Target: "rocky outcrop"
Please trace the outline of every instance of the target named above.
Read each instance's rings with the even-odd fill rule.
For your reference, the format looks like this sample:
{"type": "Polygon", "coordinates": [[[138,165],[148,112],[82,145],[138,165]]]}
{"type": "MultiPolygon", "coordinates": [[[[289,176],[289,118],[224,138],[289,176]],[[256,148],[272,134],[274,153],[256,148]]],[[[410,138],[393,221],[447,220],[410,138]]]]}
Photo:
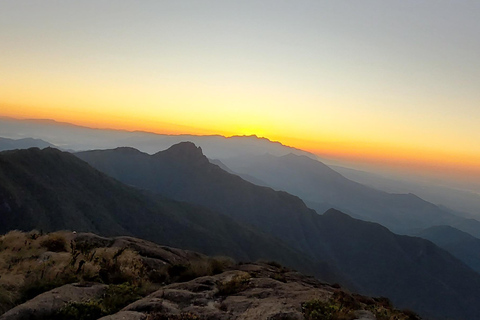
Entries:
{"type": "Polygon", "coordinates": [[[224,320],[230,319],[301,320],[326,319],[373,320],[377,319],[418,320],[416,315],[395,310],[387,298],[372,298],[350,293],[339,286],[326,284],[314,278],[284,267],[275,262],[237,263],[226,257],[213,258],[191,251],[162,246],[143,240],[130,237],[105,238],[89,233],[60,232],[43,235],[37,232],[23,233],[16,231],[2,237],[2,257],[9,261],[16,261],[15,265],[1,270],[2,279],[12,277],[15,270],[29,270],[28,274],[17,282],[24,283],[14,290],[4,284],[0,287],[3,291],[10,290],[13,296],[18,296],[16,306],[4,306],[3,310],[11,309],[1,316],[0,320],[46,319],[57,320],[92,320],[100,318],[106,320],[186,320],[201,319],[224,320]],[[29,297],[24,294],[28,288],[44,289],[46,285],[57,288],[41,294],[23,304],[17,305],[29,297]],[[31,269],[32,263],[48,263],[37,269],[31,269]],[[61,285],[62,278],[65,282],[75,280],[76,284],[61,285]],[[47,251],[62,244],[60,252],[47,251]],[[70,252],[66,252],[66,244],[70,242],[70,252]],[[43,283],[35,283],[34,279],[43,279],[43,283]],[[92,283],[87,281],[97,281],[105,284],[92,283]]]}
{"type": "Polygon", "coordinates": [[[321,284],[310,278],[295,272],[282,270],[265,264],[247,264],[239,266],[239,270],[233,270],[212,276],[201,277],[188,282],[168,285],[148,296],[135,302],[124,308],[124,311],[131,311],[162,316],[184,316],[190,314],[205,319],[304,319],[302,312],[302,303],[313,299],[328,300],[332,295],[334,291],[332,287],[321,284]]]}
{"type": "Polygon", "coordinates": [[[188,282],[170,284],[144,298],[137,301],[127,306],[120,312],[106,319],[141,319],[139,314],[143,314],[151,320],[176,319],[205,319],[224,320],[231,319],[254,320],[266,319],[271,320],[290,320],[317,319],[317,317],[309,317],[309,312],[313,310],[317,314],[341,312],[350,319],[369,320],[381,319],[378,316],[391,316],[395,319],[419,319],[416,315],[404,313],[393,309],[387,302],[348,293],[337,287],[324,284],[312,278],[279,266],[275,264],[256,263],[239,265],[235,269],[211,276],[200,277],[188,282]],[[308,304],[315,305],[310,310],[308,304]]]}
{"type": "Polygon", "coordinates": [[[115,314],[100,318],[102,320],[143,320],[147,319],[147,315],[142,313],[129,311],[122,311],[115,314]]]}
{"type": "Polygon", "coordinates": [[[22,320],[27,319],[31,320],[40,319],[48,319],[58,312],[63,307],[70,302],[83,302],[89,300],[97,299],[103,295],[108,286],[101,284],[68,284],[44,293],[22,304],[17,306],[0,316],[0,320],[22,320]]]}

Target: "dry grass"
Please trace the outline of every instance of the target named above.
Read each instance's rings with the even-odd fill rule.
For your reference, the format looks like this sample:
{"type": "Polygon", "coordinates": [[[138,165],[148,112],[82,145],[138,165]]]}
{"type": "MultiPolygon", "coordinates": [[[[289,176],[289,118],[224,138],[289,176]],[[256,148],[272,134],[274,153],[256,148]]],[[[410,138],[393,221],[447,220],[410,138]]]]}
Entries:
{"type": "Polygon", "coordinates": [[[310,320],[351,320],[356,319],[355,311],[360,310],[368,310],[372,312],[377,320],[421,320],[414,312],[406,310],[401,311],[394,308],[389,300],[385,298],[370,298],[355,294],[353,295],[343,291],[336,291],[327,301],[315,299],[306,302],[302,304],[302,309],[305,319],[310,320]]]}
{"type": "Polygon", "coordinates": [[[127,284],[138,288],[139,295],[145,295],[157,289],[162,285],[168,283],[191,280],[197,277],[221,273],[233,265],[234,261],[228,257],[202,258],[192,260],[187,264],[167,266],[159,270],[149,270],[140,255],[136,252],[126,248],[110,247],[97,247],[90,243],[74,242],[75,236],[70,232],[57,232],[46,234],[34,231],[28,233],[17,231],[12,231],[0,237],[0,314],[20,303],[32,298],[41,293],[62,285],[75,282],[97,282],[115,285],[127,284]]]}
{"type": "Polygon", "coordinates": [[[16,305],[33,297],[40,293],[68,283],[87,281],[93,281],[107,283],[122,283],[127,282],[133,285],[140,286],[146,282],[141,257],[135,252],[128,249],[110,248],[103,248],[78,251],[72,239],[72,234],[68,232],[58,232],[47,234],[41,234],[36,231],[25,233],[17,231],[12,231],[0,237],[0,314],[16,305]]]}
{"type": "Polygon", "coordinates": [[[230,280],[225,282],[217,283],[218,291],[217,295],[223,296],[227,296],[236,294],[247,289],[250,283],[251,277],[250,273],[245,272],[241,272],[241,273],[234,276],[230,280]]]}

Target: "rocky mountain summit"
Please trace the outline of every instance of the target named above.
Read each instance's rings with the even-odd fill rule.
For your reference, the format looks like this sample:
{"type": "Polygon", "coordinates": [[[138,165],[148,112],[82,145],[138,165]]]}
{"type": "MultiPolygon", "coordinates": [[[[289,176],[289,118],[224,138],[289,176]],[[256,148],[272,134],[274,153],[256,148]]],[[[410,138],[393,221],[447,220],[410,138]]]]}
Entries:
{"type": "Polygon", "coordinates": [[[33,319],[139,319],[152,320],[163,319],[377,319],[420,319],[412,312],[395,310],[387,298],[371,298],[347,292],[336,285],[329,285],[273,262],[237,263],[226,257],[211,258],[195,252],[166,247],[132,237],[105,238],[89,233],[58,232],[45,235],[37,232],[23,233],[14,231],[0,237],[0,255],[9,265],[1,264],[2,276],[0,280],[0,306],[5,312],[0,316],[0,320],[33,319]]]}

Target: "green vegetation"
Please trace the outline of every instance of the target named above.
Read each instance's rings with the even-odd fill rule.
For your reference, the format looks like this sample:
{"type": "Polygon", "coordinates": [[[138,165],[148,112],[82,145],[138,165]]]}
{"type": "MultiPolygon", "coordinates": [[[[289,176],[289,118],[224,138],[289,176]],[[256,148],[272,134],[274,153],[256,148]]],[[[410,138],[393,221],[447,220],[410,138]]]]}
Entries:
{"type": "Polygon", "coordinates": [[[182,282],[189,281],[198,277],[203,276],[208,276],[221,273],[223,272],[236,263],[231,258],[225,257],[218,257],[214,258],[199,259],[194,261],[190,261],[188,264],[176,264],[168,267],[167,272],[166,278],[166,282],[182,282]]]}
{"type": "Polygon", "coordinates": [[[356,318],[355,311],[362,310],[367,310],[372,312],[375,316],[377,320],[419,320],[420,318],[413,311],[401,311],[394,309],[390,301],[386,298],[382,297],[373,299],[355,294],[350,294],[343,291],[336,291],[328,301],[325,301],[316,299],[308,301],[302,304],[302,312],[306,320],[352,320],[356,318]]]}
{"type": "Polygon", "coordinates": [[[139,294],[139,288],[126,283],[125,284],[115,285],[110,285],[101,299],[95,300],[90,300],[82,302],[72,302],[68,303],[55,314],[51,319],[58,320],[94,320],[107,315],[115,313],[130,303],[135,301],[141,297],[139,294]]]}
{"type": "Polygon", "coordinates": [[[109,286],[103,298],[100,303],[102,310],[104,310],[106,314],[112,314],[117,312],[124,307],[129,304],[141,298],[141,288],[127,283],[116,285],[109,285],[109,286]]]}
{"type": "Polygon", "coordinates": [[[319,300],[312,300],[302,304],[302,311],[306,320],[352,320],[356,318],[353,311],[341,306],[336,302],[331,300],[326,302],[319,300]]]}
{"type": "Polygon", "coordinates": [[[251,276],[249,273],[243,272],[243,273],[233,276],[231,280],[217,284],[218,290],[218,295],[222,296],[226,296],[231,295],[238,293],[247,289],[250,282],[251,276]]]}
{"type": "MultiPolygon", "coordinates": [[[[45,248],[49,251],[54,252],[67,252],[67,247],[66,249],[67,244],[64,236],[60,234],[52,234],[40,241],[40,246],[45,248]]],[[[35,233],[31,236],[36,239],[36,237],[35,233]]]]}
{"type": "Polygon", "coordinates": [[[43,235],[38,232],[23,233],[18,231],[13,231],[0,237],[0,313],[4,312],[18,304],[26,301],[44,292],[68,283],[92,281],[108,284],[114,284],[127,283],[114,287],[109,287],[110,298],[105,300],[105,311],[112,311],[119,302],[111,300],[123,295],[127,299],[133,295],[128,289],[134,286],[140,290],[146,291],[150,284],[148,279],[144,274],[144,268],[141,258],[137,253],[125,248],[98,248],[94,251],[88,250],[79,250],[74,241],[70,241],[70,251],[66,250],[67,238],[72,234],[65,232],[59,232],[43,235]]]}
{"type": "Polygon", "coordinates": [[[188,312],[186,313],[182,313],[178,315],[168,315],[157,313],[150,314],[147,316],[147,320],[198,320],[205,319],[194,313],[188,312]]]}
{"type": "Polygon", "coordinates": [[[81,320],[94,320],[99,318],[105,316],[100,304],[98,301],[86,301],[84,302],[71,302],[66,304],[57,314],[53,315],[51,319],[56,320],[72,320],[76,319],[81,320]]]}

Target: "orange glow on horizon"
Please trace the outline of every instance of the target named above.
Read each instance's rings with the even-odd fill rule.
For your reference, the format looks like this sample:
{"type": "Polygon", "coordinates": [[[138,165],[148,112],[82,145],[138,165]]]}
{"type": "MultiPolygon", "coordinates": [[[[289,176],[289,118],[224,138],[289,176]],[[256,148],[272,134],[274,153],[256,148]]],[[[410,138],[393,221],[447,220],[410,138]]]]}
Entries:
{"type": "Polygon", "coordinates": [[[59,122],[64,122],[92,128],[150,132],[160,134],[178,135],[182,134],[203,135],[244,136],[254,135],[279,142],[285,145],[311,152],[323,158],[359,164],[389,168],[393,170],[431,175],[440,175],[470,180],[480,177],[480,155],[455,153],[442,150],[424,150],[406,145],[359,142],[344,139],[340,140],[326,136],[305,139],[300,137],[293,137],[288,131],[278,132],[275,127],[263,126],[254,123],[248,124],[239,123],[225,131],[219,123],[216,127],[206,126],[177,125],[166,121],[162,121],[154,117],[149,118],[145,115],[115,114],[101,110],[91,111],[67,111],[63,109],[16,106],[3,106],[0,116],[24,119],[53,119],[59,122]]]}

